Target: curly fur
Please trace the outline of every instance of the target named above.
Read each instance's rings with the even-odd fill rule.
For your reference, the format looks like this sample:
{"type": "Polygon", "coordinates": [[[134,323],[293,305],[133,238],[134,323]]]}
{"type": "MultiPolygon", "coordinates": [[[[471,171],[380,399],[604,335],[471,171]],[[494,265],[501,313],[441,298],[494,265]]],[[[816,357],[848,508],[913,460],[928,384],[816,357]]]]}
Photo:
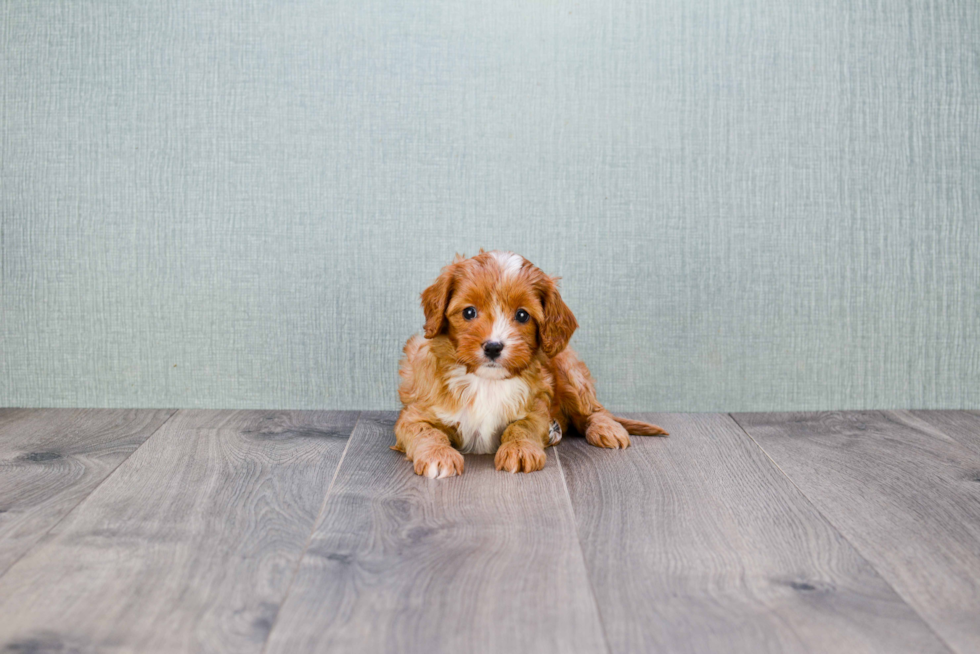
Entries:
{"type": "Polygon", "coordinates": [[[507,252],[482,252],[469,259],[458,255],[420,296],[425,318],[423,334],[409,338],[400,367],[402,409],[395,427],[396,449],[405,453],[417,473],[438,479],[463,473],[463,457],[458,453],[494,453],[497,470],[532,472],[545,466],[545,448],[551,444],[549,429],[555,421],[562,431],[577,430],[593,445],[610,448],[629,447],[629,434],[666,435],[658,426],[613,416],[598,401],[590,371],[567,344],[579,324],[561,297],[557,278],[550,277],[519,255],[507,252]],[[483,346],[492,340],[504,346],[498,358],[489,357],[483,346]],[[530,317],[523,323],[516,318],[521,309],[530,317]]]}

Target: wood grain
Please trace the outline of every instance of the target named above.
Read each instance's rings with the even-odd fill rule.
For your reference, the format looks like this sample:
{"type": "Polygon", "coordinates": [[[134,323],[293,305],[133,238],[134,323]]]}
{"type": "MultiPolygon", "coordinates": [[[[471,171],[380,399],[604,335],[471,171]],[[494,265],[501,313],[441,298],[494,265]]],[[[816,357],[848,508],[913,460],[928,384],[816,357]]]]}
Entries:
{"type": "MultiPolygon", "coordinates": [[[[941,435],[954,440],[980,457],[980,413],[968,411],[896,411],[892,414],[908,423],[913,424],[918,428],[927,431],[931,428],[941,435]]],[[[980,481],[980,470],[976,478],[980,481]]]]}
{"type": "Polygon", "coordinates": [[[52,526],[65,516],[175,412],[170,410],[40,409],[0,409],[0,575],[40,541],[52,526]]]}
{"type": "Polygon", "coordinates": [[[553,449],[544,471],[513,475],[494,470],[492,456],[467,456],[462,477],[434,481],[416,476],[403,456],[391,451],[395,413],[362,414],[321,519],[269,642],[269,653],[336,652],[605,652],[601,629],[576,538],[574,521],[553,449]]]}
{"type": "Polygon", "coordinates": [[[0,651],[261,652],[356,419],[355,413],[181,411],[129,458],[70,515],[55,528],[48,543],[19,560],[0,581],[0,651]]]}
{"type": "Polygon", "coordinates": [[[559,448],[584,551],[611,652],[946,652],[946,647],[844,538],[819,514],[728,416],[716,414],[645,414],[642,419],[664,426],[672,435],[667,439],[632,438],[633,446],[623,453],[590,447],[582,438],[568,438],[559,448]]]}
{"type": "Polygon", "coordinates": [[[831,412],[795,414],[744,414],[733,416],[829,520],[839,529],[946,642],[963,654],[980,651],[980,482],[980,456],[968,447],[906,412],[831,412]]]}

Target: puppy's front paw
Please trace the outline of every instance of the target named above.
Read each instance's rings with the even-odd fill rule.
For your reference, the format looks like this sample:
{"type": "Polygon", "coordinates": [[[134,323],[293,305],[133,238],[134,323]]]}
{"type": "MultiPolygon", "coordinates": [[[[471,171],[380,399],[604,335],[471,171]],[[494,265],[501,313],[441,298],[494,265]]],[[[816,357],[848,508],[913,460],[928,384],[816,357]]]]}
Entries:
{"type": "Polygon", "coordinates": [[[447,445],[441,445],[416,454],[414,458],[414,470],[416,474],[434,479],[440,479],[463,474],[464,466],[464,458],[458,451],[447,445]]]}
{"type": "Polygon", "coordinates": [[[495,466],[497,470],[504,470],[512,473],[521,472],[529,473],[542,469],[546,461],[546,454],[541,444],[530,441],[522,440],[518,441],[510,441],[502,444],[497,451],[495,457],[495,466]]]}
{"type": "Polygon", "coordinates": [[[624,449],[630,446],[630,436],[624,427],[611,418],[598,414],[591,418],[587,427],[585,435],[588,443],[594,446],[611,449],[624,449]]]}

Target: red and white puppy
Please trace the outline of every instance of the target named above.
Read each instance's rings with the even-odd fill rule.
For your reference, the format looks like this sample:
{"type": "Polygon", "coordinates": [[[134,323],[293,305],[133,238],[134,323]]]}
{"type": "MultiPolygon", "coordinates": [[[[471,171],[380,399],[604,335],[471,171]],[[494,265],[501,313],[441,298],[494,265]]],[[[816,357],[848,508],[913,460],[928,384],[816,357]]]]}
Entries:
{"type": "Polygon", "coordinates": [[[406,453],[417,474],[437,479],[463,473],[463,453],[494,453],[497,470],[533,472],[545,465],[545,448],[556,443],[570,426],[584,435],[591,445],[608,448],[628,448],[630,435],[666,435],[665,431],[656,425],[615,417],[597,401],[593,380],[586,366],[567,345],[578,323],[560,296],[556,280],[513,252],[482,252],[469,260],[458,256],[420,296],[425,316],[424,337],[416,334],[407,341],[400,367],[400,397],[403,407],[395,426],[396,450],[406,453]]]}

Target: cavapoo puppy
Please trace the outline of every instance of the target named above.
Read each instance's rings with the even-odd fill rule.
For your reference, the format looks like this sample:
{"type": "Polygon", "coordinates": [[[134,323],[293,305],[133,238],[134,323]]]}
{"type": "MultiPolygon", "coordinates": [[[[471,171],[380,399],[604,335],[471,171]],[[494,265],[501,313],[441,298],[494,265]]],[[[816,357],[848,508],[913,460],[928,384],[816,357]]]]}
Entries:
{"type": "Polygon", "coordinates": [[[628,448],[630,435],[666,435],[665,431],[655,425],[614,416],[598,402],[593,381],[587,367],[567,345],[578,324],[559,294],[557,282],[520,256],[509,252],[482,252],[469,260],[458,256],[420,296],[425,316],[424,333],[408,339],[400,366],[400,397],[403,407],[395,426],[396,445],[391,448],[405,453],[417,474],[436,479],[462,474],[465,465],[461,453],[494,453],[497,470],[532,472],[545,467],[545,448],[558,442],[569,426],[585,436],[590,445],[607,448],[628,448]]]}

